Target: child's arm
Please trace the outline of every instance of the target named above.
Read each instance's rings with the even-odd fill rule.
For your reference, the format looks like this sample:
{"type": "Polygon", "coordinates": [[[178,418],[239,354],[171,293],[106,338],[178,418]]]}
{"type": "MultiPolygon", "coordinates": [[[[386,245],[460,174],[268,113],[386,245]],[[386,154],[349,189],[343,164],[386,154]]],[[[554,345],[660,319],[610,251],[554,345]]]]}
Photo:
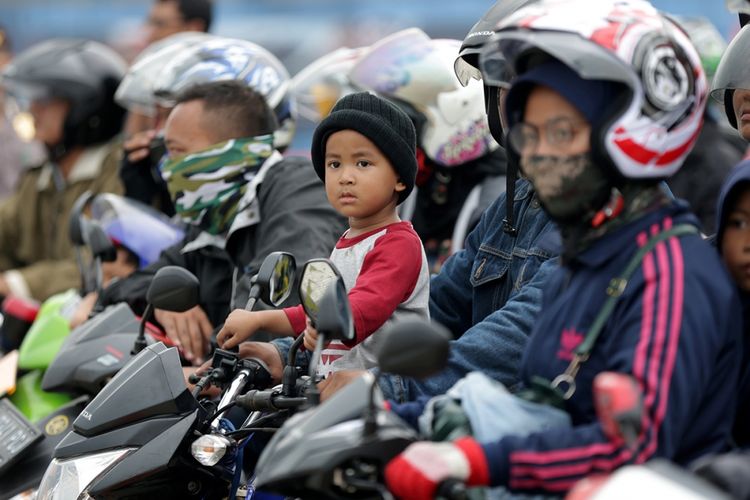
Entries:
{"type": "Polygon", "coordinates": [[[225,322],[217,337],[217,341],[220,346],[225,349],[233,348],[242,342],[248,339],[258,330],[262,330],[279,335],[279,336],[290,335],[294,333],[292,326],[283,310],[251,311],[247,311],[243,309],[237,309],[230,313],[225,322]]]}
{"type": "Polygon", "coordinates": [[[393,314],[401,302],[408,299],[416,287],[423,264],[423,253],[421,243],[417,236],[404,232],[397,232],[381,237],[370,252],[366,255],[354,286],[348,294],[355,330],[355,340],[344,343],[353,346],[363,341],[382,326],[393,314]]]}

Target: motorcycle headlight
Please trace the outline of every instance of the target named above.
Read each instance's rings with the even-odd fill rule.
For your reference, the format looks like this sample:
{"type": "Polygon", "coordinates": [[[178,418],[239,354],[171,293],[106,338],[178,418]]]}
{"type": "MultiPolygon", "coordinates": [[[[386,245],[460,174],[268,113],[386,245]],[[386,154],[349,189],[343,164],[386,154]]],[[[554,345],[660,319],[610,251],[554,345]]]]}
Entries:
{"type": "Polygon", "coordinates": [[[232,446],[232,442],[224,436],[213,434],[209,434],[200,437],[191,444],[191,454],[201,464],[207,466],[215,466],[232,446]]]}
{"type": "Polygon", "coordinates": [[[88,494],[81,495],[92,481],[110,468],[135,448],[126,448],[65,460],[53,459],[46,471],[38,490],[37,500],[65,500],[83,498],[89,498],[88,494]]]}

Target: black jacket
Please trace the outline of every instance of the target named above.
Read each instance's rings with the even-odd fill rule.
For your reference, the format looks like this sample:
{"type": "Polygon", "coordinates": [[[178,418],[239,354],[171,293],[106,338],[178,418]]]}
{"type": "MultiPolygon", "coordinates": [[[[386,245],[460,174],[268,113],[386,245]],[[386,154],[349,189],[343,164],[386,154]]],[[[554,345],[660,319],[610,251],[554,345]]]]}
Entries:
{"type": "MultiPolygon", "coordinates": [[[[152,278],[158,269],[167,265],[176,265],[186,268],[197,276],[200,282],[200,304],[215,327],[222,324],[230,310],[233,276],[236,268],[240,277],[249,276],[257,272],[264,258],[273,251],[287,251],[295,256],[299,270],[305,261],[315,257],[328,257],[338,239],[347,227],[346,220],[337,214],[327,201],[324,186],[315,174],[309,159],[288,157],[271,166],[259,187],[257,193],[261,215],[260,223],[233,231],[226,242],[225,249],[212,245],[198,245],[195,239],[204,234],[197,228],[191,228],[182,242],[165,250],[157,261],[147,268],[136,272],[126,279],[115,283],[105,290],[101,300],[104,305],[125,301],[139,314],[145,307],[145,295],[152,278]]],[[[242,298],[246,297],[246,287],[241,284],[236,303],[241,308],[244,304],[242,298]]],[[[298,303],[296,290],[286,304],[298,303]]]]}

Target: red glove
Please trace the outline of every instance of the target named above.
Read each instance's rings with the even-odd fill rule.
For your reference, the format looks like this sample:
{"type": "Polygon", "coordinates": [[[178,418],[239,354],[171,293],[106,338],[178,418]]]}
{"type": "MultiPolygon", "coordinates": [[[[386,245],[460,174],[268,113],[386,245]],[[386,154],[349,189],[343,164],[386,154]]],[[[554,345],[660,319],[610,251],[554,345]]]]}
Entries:
{"type": "Polygon", "coordinates": [[[489,470],[485,455],[480,445],[473,438],[462,438],[452,443],[448,442],[435,443],[431,442],[420,442],[410,445],[405,451],[389,462],[385,470],[385,476],[387,487],[396,497],[414,500],[434,498],[438,486],[443,480],[456,479],[470,486],[488,485],[489,481],[489,470]]]}

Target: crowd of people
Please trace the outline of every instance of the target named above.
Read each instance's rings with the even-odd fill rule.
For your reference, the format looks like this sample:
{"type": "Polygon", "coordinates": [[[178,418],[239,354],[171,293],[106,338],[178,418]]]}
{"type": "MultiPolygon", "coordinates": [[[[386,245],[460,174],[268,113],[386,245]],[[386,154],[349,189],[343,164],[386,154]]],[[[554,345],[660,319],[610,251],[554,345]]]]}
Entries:
{"type": "Polygon", "coordinates": [[[152,277],[164,266],[177,264],[200,278],[200,304],[183,313],[155,310],[155,319],[196,369],[210,359],[211,342],[263,360],[279,381],[291,344],[300,334],[311,353],[318,335],[293,292],[280,310],[243,311],[251,278],[271,251],[288,251],[300,262],[328,256],[344,277],[353,316],[353,340],[328,342],[318,369],[322,400],[376,366],[381,333],[397,321],[414,318],[443,324],[453,335],[447,367],[427,380],[381,374],[377,380],[391,410],[430,436],[424,415],[438,422],[447,394],[510,394],[501,413],[491,406],[469,413],[470,427],[450,441],[414,443],[386,466],[387,486],[400,498],[432,498],[442,480],[455,479],[496,492],[564,494],[582,477],[661,456],[687,467],[700,458],[750,445],[750,350],[745,319],[750,288],[750,162],[741,162],[750,139],[750,28],[742,28],[713,67],[683,22],[641,0],[497,0],[462,40],[433,39],[417,28],[400,31],[366,47],[335,51],[292,77],[272,53],[249,41],[211,35],[211,0],[155,0],[149,13],[150,45],[129,66],[113,49],[93,40],[52,39],[17,53],[2,69],[0,84],[10,114],[0,126],[3,135],[24,111],[32,116],[34,137],[47,156],[28,168],[29,148],[4,149],[2,179],[23,168],[11,194],[0,205],[0,295],[42,300],[80,281],[67,229],[69,211],[82,192],[117,193],[143,202],[187,224],[185,236],[146,266],[132,265],[98,295],[92,295],[76,317],[85,319],[93,308],[124,302],[141,314],[152,277]],[[621,372],[633,377],[643,395],[641,426],[635,444],[608,434],[597,419],[592,383],[600,372],[621,372]],[[299,113],[317,123],[308,157],[287,154],[299,113]],[[523,424],[508,430],[488,423],[505,415],[523,424]]]}

